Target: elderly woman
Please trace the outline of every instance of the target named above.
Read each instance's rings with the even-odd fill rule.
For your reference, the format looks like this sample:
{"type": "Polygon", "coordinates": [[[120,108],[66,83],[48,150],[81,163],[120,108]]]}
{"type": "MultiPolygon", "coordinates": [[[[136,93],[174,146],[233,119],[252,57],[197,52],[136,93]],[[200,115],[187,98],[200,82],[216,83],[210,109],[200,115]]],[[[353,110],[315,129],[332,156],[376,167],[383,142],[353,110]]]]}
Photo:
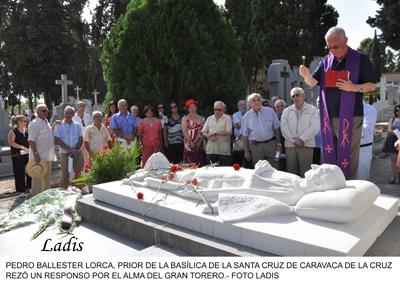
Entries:
{"type": "Polygon", "coordinates": [[[142,155],[142,166],[144,167],[148,159],[152,154],[160,151],[162,144],[162,128],[161,121],[153,116],[153,109],[151,105],[146,105],[143,110],[145,118],[140,122],[139,127],[139,134],[141,135],[143,148],[142,155]]]}
{"type": "Polygon", "coordinates": [[[315,142],[314,138],[320,128],[319,114],[317,108],[314,106],[305,102],[305,94],[303,88],[295,87],[290,92],[293,104],[285,109],[282,114],[281,121],[281,132],[285,139],[286,164],[288,172],[304,177],[304,173],[310,169],[313,159],[313,147],[315,147],[315,142]]]}
{"type": "Polygon", "coordinates": [[[206,156],[203,141],[203,137],[201,131],[205,122],[205,118],[197,114],[197,106],[198,102],[193,99],[189,99],[185,104],[185,109],[188,113],[182,120],[182,126],[184,137],[184,154],[183,158],[185,163],[197,163],[200,167],[206,165],[206,156]]]}
{"type": "Polygon", "coordinates": [[[84,145],[91,157],[97,152],[101,152],[104,147],[112,148],[112,139],[107,129],[103,123],[102,125],[102,114],[99,110],[92,113],[92,123],[85,130],[83,139],[84,145]]]}
{"type": "Polygon", "coordinates": [[[11,148],[13,170],[14,174],[15,184],[15,188],[18,193],[27,193],[31,187],[31,177],[28,176],[25,171],[25,168],[28,162],[29,156],[29,147],[27,125],[27,118],[23,115],[18,115],[12,119],[13,124],[14,128],[9,131],[8,138],[8,142],[11,148]]]}

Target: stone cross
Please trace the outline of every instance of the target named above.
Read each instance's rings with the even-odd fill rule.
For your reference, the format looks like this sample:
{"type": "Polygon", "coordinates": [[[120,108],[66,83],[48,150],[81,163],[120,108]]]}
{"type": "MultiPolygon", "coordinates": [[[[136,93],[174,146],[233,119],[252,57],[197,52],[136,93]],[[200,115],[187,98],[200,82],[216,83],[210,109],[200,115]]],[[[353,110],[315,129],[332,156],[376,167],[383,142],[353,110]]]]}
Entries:
{"type": "Polygon", "coordinates": [[[92,93],[94,96],[94,106],[97,106],[97,96],[99,93],[96,88],[92,93]]]}
{"type": "Polygon", "coordinates": [[[283,85],[284,87],[283,89],[284,91],[285,96],[290,90],[287,90],[287,81],[290,77],[290,73],[287,70],[286,65],[285,67],[284,65],[283,70],[280,74],[283,79],[284,83],[283,85]]]}
{"type": "Polygon", "coordinates": [[[79,101],[80,99],[79,94],[80,90],[83,90],[77,85],[74,89],[76,92],[76,100],[79,101]]]}
{"type": "Polygon", "coordinates": [[[67,75],[66,74],[62,74],[61,76],[61,80],[57,80],[54,82],[58,85],[61,85],[62,95],[62,104],[67,103],[67,99],[68,85],[72,85],[73,83],[73,81],[67,79],[67,75]]]}
{"type": "Polygon", "coordinates": [[[1,95],[0,97],[0,109],[4,109],[3,110],[5,109],[5,104],[3,99],[1,95]]]}

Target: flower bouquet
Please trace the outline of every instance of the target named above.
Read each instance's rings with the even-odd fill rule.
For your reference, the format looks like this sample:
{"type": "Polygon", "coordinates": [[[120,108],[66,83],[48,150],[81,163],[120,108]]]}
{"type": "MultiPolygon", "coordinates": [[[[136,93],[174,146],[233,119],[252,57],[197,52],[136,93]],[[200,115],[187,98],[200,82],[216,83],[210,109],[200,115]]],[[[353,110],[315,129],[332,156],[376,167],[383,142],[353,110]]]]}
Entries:
{"type": "Polygon", "coordinates": [[[102,151],[94,155],[90,160],[89,164],[84,167],[82,174],[80,177],[72,181],[73,184],[77,186],[83,186],[109,182],[123,179],[134,172],[139,166],[139,161],[141,150],[136,139],[130,148],[125,148],[121,143],[116,143],[114,147],[110,149],[111,148],[104,147],[102,151]]]}

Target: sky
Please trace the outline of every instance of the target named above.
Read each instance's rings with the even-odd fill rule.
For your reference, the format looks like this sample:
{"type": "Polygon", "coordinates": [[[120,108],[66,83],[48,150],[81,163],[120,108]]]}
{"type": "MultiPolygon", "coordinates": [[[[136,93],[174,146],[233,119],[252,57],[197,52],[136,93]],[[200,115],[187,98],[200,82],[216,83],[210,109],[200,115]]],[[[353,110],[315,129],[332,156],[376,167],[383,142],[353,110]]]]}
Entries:
{"type": "MultiPolygon", "coordinates": [[[[338,11],[339,15],[338,26],[344,28],[347,34],[349,47],[357,48],[362,40],[368,37],[374,37],[374,29],[369,26],[366,22],[369,16],[374,17],[379,7],[375,0],[327,0],[328,4],[332,5],[338,11]]],[[[91,19],[89,9],[92,9],[96,6],[97,0],[89,0],[89,3],[84,12],[84,17],[88,22],[91,19]]],[[[213,1],[219,5],[223,5],[226,0],[215,0],[213,1]]],[[[380,34],[379,29],[376,33],[380,34]]]]}

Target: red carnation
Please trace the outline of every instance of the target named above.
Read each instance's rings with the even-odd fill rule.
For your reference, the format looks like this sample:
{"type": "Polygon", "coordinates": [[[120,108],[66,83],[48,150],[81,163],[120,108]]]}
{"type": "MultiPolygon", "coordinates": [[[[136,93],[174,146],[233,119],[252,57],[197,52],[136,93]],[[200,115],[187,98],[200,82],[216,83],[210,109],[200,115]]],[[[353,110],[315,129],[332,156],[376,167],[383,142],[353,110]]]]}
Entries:
{"type": "Polygon", "coordinates": [[[234,170],[239,170],[241,167],[239,163],[234,163],[233,166],[234,170]]]}
{"type": "Polygon", "coordinates": [[[138,192],[136,195],[139,200],[140,198],[140,200],[144,198],[144,196],[142,192],[138,192]]]}
{"type": "Polygon", "coordinates": [[[196,186],[198,185],[198,181],[195,177],[192,181],[192,184],[196,186]]]}
{"type": "Polygon", "coordinates": [[[168,178],[169,180],[173,180],[174,178],[174,174],[173,173],[169,173],[168,178]]]}
{"type": "Polygon", "coordinates": [[[170,171],[173,172],[179,171],[178,170],[178,166],[173,164],[170,166],[170,171]]]}
{"type": "Polygon", "coordinates": [[[104,150],[108,149],[108,146],[106,145],[101,148],[104,150]]]}

